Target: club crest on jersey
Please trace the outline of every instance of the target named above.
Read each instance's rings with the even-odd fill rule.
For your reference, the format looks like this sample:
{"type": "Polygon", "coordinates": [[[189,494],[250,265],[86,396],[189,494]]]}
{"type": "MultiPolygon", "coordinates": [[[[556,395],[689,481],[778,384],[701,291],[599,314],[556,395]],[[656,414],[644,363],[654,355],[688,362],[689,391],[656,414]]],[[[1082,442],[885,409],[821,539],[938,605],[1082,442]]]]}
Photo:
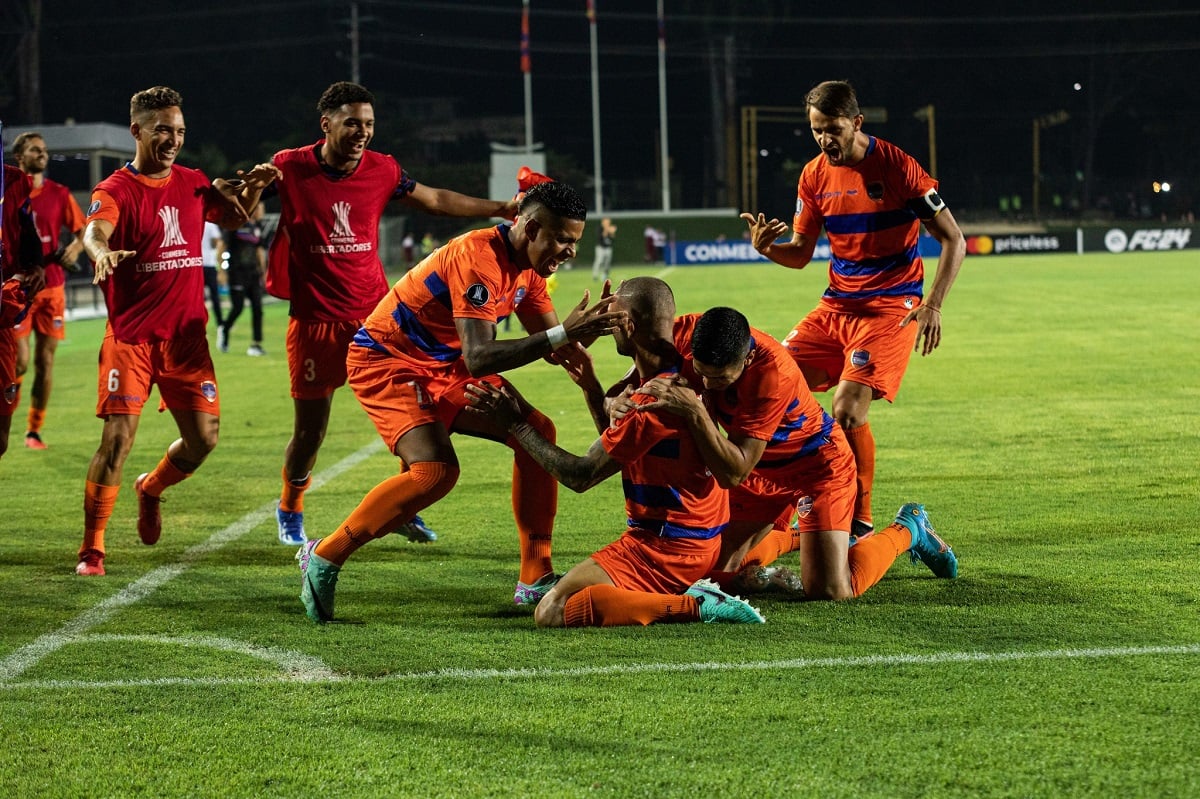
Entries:
{"type": "Polygon", "coordinates": [[[869,363],[871,358],[869,351],[862,349],[856,349],[851,352],[850,359],[851,364],[855,367],[861,368],[869,363]]]}
{"type": "Polygon", "coordinates": [[[513,300],[514,307],[520,304],[526,295],[527,289],[522,286],[517,289],[514,296],[514,302],[513,300]]]}
{"type": "Polygon", "coordinates": [[[215,402],[217,395],[217,389],[215,383],[212,381],[203,381],[200,386],[201,393],[207,401],[211,403],[215,402]]]}
{"type": "Polygon", "coordinates": [[[804,206],[803,200],[799,197],[797,197],[796,202],[795,215],[798,216],[803,212],[804,206]]]}
{"type": "Polygon", "coordinates": [[[474,307],[482,307],[488,303],[490,296],[487,287],[480,283],[476,283],[469,286],[465,293],[466,300],[474,307]]]}
{"type": "Polygon", "coordinates": [[[914,306],[914,300],[910,297],[906,297],[903,302],[903,306],[907,309],[911,310],[914,306]]]}
{"type": "Polygon", "coordinates": [[[91,203],[88,208],[86,216],[90,216],[94,214],[100,210],[101,205],[100,201],[96,200],[91,203]]]}
{"type": "Polygon", "coordinates": [[[331,207],[333,218],[333,230],[330,239],[333,241],[343,240],[355,240],[355,235],[350,226],[349,218],[352,206],[349,202],[340,201],[335,203],[331,207]]]}
{"type": "Polygon", "coordinates": [[[163,224],[164,234],[160,247],[164,249],[185,246],[187,243],[182,234],[179,221],[179,209],[172,206],[164,206],[158,210],[158,215],[163,224]]]}
{"type": "Polygon", "coordinates": [[[805,518],[813,511],[814,501],[812,497],[807,495],[800,498],[796,504],[796,510],[798,518],[805,518]]]}

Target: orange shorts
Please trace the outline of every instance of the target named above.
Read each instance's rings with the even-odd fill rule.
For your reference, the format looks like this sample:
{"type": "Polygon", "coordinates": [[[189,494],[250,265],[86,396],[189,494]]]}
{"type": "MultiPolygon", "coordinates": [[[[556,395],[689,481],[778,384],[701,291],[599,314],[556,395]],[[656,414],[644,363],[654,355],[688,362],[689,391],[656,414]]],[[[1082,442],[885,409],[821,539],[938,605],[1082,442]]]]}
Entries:
{"type": "Polygon", "coordinates": [[[35,295],[25,319],[17,326],[18,337],[28,337],[35,329],[40,335],[62,340],[65,336],[65,326],[64,322],[66,306],[65,289],[63,285],[44,288],[35,295]]]}
{"type": "Polygon", "coordinates": [[[11,327],[0,327],[0,393],[0,417],[11,417],[15,412],[17,405],[19,390],[17,379],[16,361],[17,355],[17,339],[15,329],[11,327]]]}
{"type": "Polygon", "coordinates": [[[720,535],[709,539],[666,538],[640,528],[628,528],[620,538],[592,555],[592,559],[603,568],[617,588],[665,594],[680,594],[696,581],[704,577],[715,567],[721,544],[720,535]]]}
{"type": "Polygon", "coordinates": [[[292,397],[296,399],[322,399],[330,396],[347,382],[346,359],[350,344],[362,323],[357,321],[325,322],[306,321],[290,318],[286,339],[292,397]]]}
{"type": "Polygon", "coordinates": [[[404,434],[416,427],[440,421],[449,432],[458,413],[469,406],[465,389],[466,384],[486,382],[500,388],[509,384],[501,376],[472,377],[460,359],[440,372],[433,372],[423,368],[407,368],[405,360],[361,347],[351,347],[346,362],[350,385],[359,401],[389,449],[394,453],[396,444],[404,434]]]}
{"type": "Polygon", "coordinates": [[[220,409],[214,370],[205,336],[181,339],[133,344],[119,343],[108,326],[100,352],[99,367],[97,416],[103,418],[112,415],[140,415],[152,385],[157,384],[161,398],[159,409],[188,410],[220,416],[220,409]]]}
{"type": "Polygon", "coordinates": [[[823,392],[846,380],[869,386],[873,389],[874,397],[893,401],[897,394],[916,341],[917,326],[914,322],[903,328],[898,327],[904,314],[838,311],[819,305],[796,325],[783,342],[789,353],[806,373],[818,370],[828,375],[826,381],[809,387],[815,392],[823,392]]]}
{"type": "Polygon", "coordinates": [[[747,479],[729,492],[731,521],[772,521],[777,529],[786,527],[795,511],[800,532],[850,531],[857,491],[857,474],[853,454],[840,427],[833,427],[832,441],[814,454],[799,459],[785,467],[753,471],[747,479]]]}

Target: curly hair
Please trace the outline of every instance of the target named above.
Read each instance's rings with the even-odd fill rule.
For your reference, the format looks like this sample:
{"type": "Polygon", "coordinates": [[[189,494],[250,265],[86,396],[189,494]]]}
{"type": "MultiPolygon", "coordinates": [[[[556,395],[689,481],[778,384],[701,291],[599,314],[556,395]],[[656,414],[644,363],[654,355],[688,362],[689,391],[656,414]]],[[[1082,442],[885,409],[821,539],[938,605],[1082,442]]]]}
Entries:
{"type": "Polygon", "coordinates": [[[518,208],[518,213],[522,215],[530,215],[538,208],[545,208],[559,218],[586,221],[587,215],[587,207],[580,195],[568,184],[554,181],[535,185],[527,191],[518,208]]]}
{"type": "Polygon", "coordinates": [[[317,106],[319,112],[324,115],[341,107],[348,104],[364,103],[374,105],[375,101],[374,95],[364,87],[358,84],[346,81],[340,81],[332,84],[324,91],[319,100],[317,106]]]}
{"type": "Polygon", "coordinates": [[[131,121],[136,121],[138,118],[166,108],[175,107],[181,107],[183,100],[181,94],[175,90],[165,86],[156,86],[133,94],[130,101],[130,113],[131,121]]]}

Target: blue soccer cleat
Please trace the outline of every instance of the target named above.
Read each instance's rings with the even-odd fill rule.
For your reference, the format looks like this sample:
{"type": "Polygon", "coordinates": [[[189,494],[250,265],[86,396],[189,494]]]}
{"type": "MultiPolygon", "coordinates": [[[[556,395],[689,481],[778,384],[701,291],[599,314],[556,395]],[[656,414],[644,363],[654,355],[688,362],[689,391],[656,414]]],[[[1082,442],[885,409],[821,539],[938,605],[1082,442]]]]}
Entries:
{"type": "Polygon", "coordinates": [[[416,515],[407,523],[402,525],[392,532],[400,535],[404,535],[410,542],[419,543],[432,543],[438,539],[437,533],[430,527],[424,521],[420,515],[416,515]]]}
{"type": "Polygon", "coordinates": [[[286,511],[281,509],[277,499],[276,504],[276,517],[278,529],[278,539],[281,544],[289,546],[303,546],[308,540],[305,533],[303,511],[286,511]]]}
{"type": "Polygon", "coordinates": [[[949,545],[936,534],[923,505],[915,503],[907,503],[900,508],[895,521],[910,530],[912,542],[909,551],[912,563],[923,562],[938,578],[953,579],[957,577],[957,558],[949,545]]]}

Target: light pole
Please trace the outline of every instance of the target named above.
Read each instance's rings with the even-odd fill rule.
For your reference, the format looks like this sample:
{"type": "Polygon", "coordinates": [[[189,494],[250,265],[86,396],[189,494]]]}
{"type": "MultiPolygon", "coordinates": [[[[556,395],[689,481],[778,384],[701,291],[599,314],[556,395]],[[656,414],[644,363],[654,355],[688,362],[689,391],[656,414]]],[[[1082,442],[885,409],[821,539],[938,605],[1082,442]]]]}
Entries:
{"type": "Polygon", "coordinates": [[[916,119],[927,122],[928,134],[929,158],[929,174],[936,179],[937,173],[937,159],[935,113],[935,108],[933,104],[929,104],[917,110],[913,115],[916,119]]]}
{"type": "Polygon", "coordinates": [[[1063,109],[1055,112],[1037,117],[1033,119],[1032,129],[1032,213],[1035,220],[1040,219],[1040,186],[1041,180],[1040,133],[1042,129],[1060,125],[1071,119],[1069,113],[1063,109]]]}

